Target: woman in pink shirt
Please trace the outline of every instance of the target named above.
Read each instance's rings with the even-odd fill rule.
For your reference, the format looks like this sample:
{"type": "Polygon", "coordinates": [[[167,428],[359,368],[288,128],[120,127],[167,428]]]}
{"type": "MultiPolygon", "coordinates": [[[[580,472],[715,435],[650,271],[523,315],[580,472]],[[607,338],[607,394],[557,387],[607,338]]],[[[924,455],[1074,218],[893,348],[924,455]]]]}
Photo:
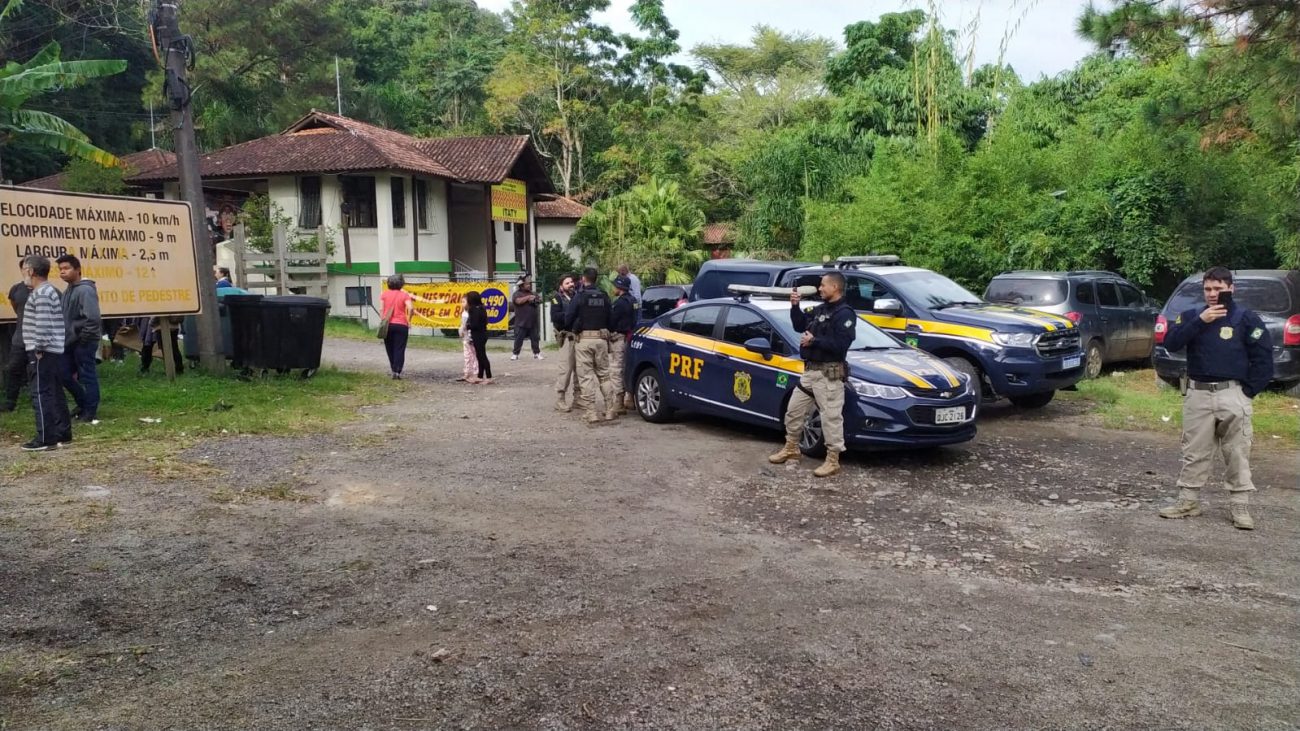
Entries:
{"type": "Polygon", "coordinates": [[[396,380],[400,380],[404,366],[405,352],[407,347],[413,304],[411,295],[404,291],[405,281],[401,275],[395,274],[388,277],[387,288],[380,296],[380,317],[389,319],[387,334],[384,343],[390,365],[391,377],[396,380]]]}

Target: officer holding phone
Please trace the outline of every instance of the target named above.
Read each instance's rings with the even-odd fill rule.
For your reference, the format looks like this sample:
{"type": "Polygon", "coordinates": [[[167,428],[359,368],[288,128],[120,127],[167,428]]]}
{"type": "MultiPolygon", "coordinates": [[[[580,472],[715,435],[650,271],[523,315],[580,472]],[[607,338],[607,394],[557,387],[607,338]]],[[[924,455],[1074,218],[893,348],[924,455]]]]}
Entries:
{"type": "Polygon", "coordinates": [[[1254,490],[1249,464],[1252,436],[1252,399],[1267,387],[1273,375],[1272,343],[1266,326],[1257,314],[1233,302],[1233,273],[1225,267],[1212,267],[1202,277],[1206,306],[1181,313],[1169,329],[1163,345],[1172,353],[1186,348],[1188,365],[1183,411],[1182,467],[1177,483],[1180,492],[1176,504],[1158,511],[1163,518],[1186,518],[1201,515],[1200,491],[1210,477],[1214,455],[1221,452],[1225,461],[1225,486],[1229,493],[1232,522],[1237,529],[1250,530],[1255,526],[1248,509],[1249,493],[1254,490]]]}

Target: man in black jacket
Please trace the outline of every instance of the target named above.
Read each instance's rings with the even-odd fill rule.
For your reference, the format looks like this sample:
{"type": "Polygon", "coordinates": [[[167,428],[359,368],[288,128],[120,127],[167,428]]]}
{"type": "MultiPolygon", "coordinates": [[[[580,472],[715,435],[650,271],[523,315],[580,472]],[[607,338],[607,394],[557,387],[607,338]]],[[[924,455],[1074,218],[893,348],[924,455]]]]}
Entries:
{"type": "Polygon", "coordinates": [[[512,298],[513,311],[514,315],[512,321],[515,332],[512,359],[517,361],[525,338],[530,341],[534,359],[542,360],[539,343],[540,324],[538,310],[542,299],[531,289],[531,281],[524,277],[520,282],[517,290],[512,298]]]}
{"type": "Polygon", "coordinates": [[[556,410],[563,412],[569,412],[573,406],[581,404],[579,396],[581,389],[575,374],[575,348],[576,340],[573,333],[566,330],[565,323],[566,310],[575,293],[576,285],[576,275],[566,274],[561,277],[559,288],[550,301],[550,316],[552,326],[556,333],[559,345],[558,362],[558,373],[555,389],[557,393],[556,410]],[[566,403],[565,396],[571,382],[574,387],[573,403],[566,403]]]}
{"type": "MultiPolygon", "coordinates": [[[[13,326],[5,326],[4,334],[10,337],[8,355],[4,370],[4,392],[0,400],[0,412],[9,412],[15,410],[22,386],[26,383],[27,369],[27,360],[24,348],[22,333],[22,322],[25,307],[31,288],[25,279],[13,284],[8,293],[8,300],[16,314],[16,322],[13,326]],[[12,333],[8,332],[8,327],[13,327],[12,333]]],[[[20,260],[20,270],[24,267],[20,260]]]]}
{"type": "Polygon", "coordinates": [[[800,355],[804,362],[804,372],[788,404],[785,419],[786,442],[782,449],[768,458],[775,465],[800,458],[799,441],[809,411],[815,406],[819,412],[827,452],[825,462],[814,471],[816,477],[828,477],[840,471],[839,456],[845,449],[843,426],[847,353],[856,336],[857,314],[844,300],[846,281],[842,274],[831,272],[822,277],[818,290],[823,302],[806,313],[800,306],[800,296],[796,289],[791,295],[791,317],[794,328],[801,332],[800,355]]]}
{"type": "Polygon", "coordinates": [[[56,258],[60,278],[68,285],[63,294],[63,307],[67,330],[67,340],[63,356],[63,384],[72,396],[77,406],[74,418],[84,423],[95,423],[100,402],[100,391],[97,370],[97,357],[102,331],[100,307],[95,282],[82,276],[81,261],[69,253],[56,258]]]}

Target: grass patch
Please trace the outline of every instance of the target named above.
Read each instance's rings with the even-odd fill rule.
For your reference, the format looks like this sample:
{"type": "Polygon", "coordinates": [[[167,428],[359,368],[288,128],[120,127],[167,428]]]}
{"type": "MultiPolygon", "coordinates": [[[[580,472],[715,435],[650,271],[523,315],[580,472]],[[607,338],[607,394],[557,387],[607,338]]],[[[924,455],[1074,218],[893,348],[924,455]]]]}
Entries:
{"type": "MultiPolygon", "coordinates": [[[[380,374],[346,372],[324,367],[312,378],[304,381],[295,374],[242,381],[231,375],[213,376],[189,370],[170,383],[160,371],[144,375],[138,374],[138,362],[133,354],[124,364],[102,363],[99,369],[102,398],[98,425],[73,424],[74,449],[28,455],[13,461],[1,474],[16,477],[53,470],[62,472],[78,468],[104,471],[110,475],[128,464],[160,478],[172,479],[220,472],[214,465],[174,461],[174,455],[201,438],[225,435],[272,434],[279,436],[317,433],[354,417],[358,407],[387,401],[399,387],[380,374]]],[[[4,423],[13,442],[28,440],[35,426],[29,400],[4,423]]]]}
{"type": "MultiPolygon", "coordinates": [[[[1177,433],[1181,432],[1182,397],[1177,389],[1157,387],[1154,371],[1148,369],[1112,372],[1094,380],[1079,382],[1077,392],[1058,392],[1058,397],[1089,402],[1100,417],[1104,426],[1117,429],[1177,433]]],[[[1253,421],[1256,444],[1268,447],[1300,448],[1300,401],[1274,392],[1267,392],[1254,399],[1253,421]]]]}

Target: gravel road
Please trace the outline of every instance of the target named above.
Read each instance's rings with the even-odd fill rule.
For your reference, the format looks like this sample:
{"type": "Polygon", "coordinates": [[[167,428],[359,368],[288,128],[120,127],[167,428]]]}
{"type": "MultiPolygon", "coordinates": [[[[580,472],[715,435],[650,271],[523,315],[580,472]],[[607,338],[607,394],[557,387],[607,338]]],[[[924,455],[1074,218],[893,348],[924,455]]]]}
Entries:
{"type": "MultiPolygon", "coordinates": [[[[705,418],[654,426],[633,416],[595,429],[551,410],[554,361],[494,359],[499,382],[489,387],[454,383],[460,354],[412,349],[396,403],[370,408],[333,433],[308,438],[234,437],[202,443],[184,455],[197,468],[176,479],[98,470],[0,484],[0,729],[832,729],[1293,729],[1300,723],[1300,578],[1296,455],[1256,450],[1257,531],[1233,531],[1222,495],[1211,493],[1208,514],[1194,521],[1161,521],[1153,512],[1170,494],[1179,461],[1175,437],[1102,430],[1071,402],[1030,413],[991,407],[973,443],[932,452],[853,455],[839,478],[815,480],[811,462],[773,469],[763,460],[780,438],[705,418]]],[[[378,343],[329,341],[326,360],[344,367],[387,370],[378,343]]],[[[2,459],[31,459],[5,444],[2,459]]]]}

